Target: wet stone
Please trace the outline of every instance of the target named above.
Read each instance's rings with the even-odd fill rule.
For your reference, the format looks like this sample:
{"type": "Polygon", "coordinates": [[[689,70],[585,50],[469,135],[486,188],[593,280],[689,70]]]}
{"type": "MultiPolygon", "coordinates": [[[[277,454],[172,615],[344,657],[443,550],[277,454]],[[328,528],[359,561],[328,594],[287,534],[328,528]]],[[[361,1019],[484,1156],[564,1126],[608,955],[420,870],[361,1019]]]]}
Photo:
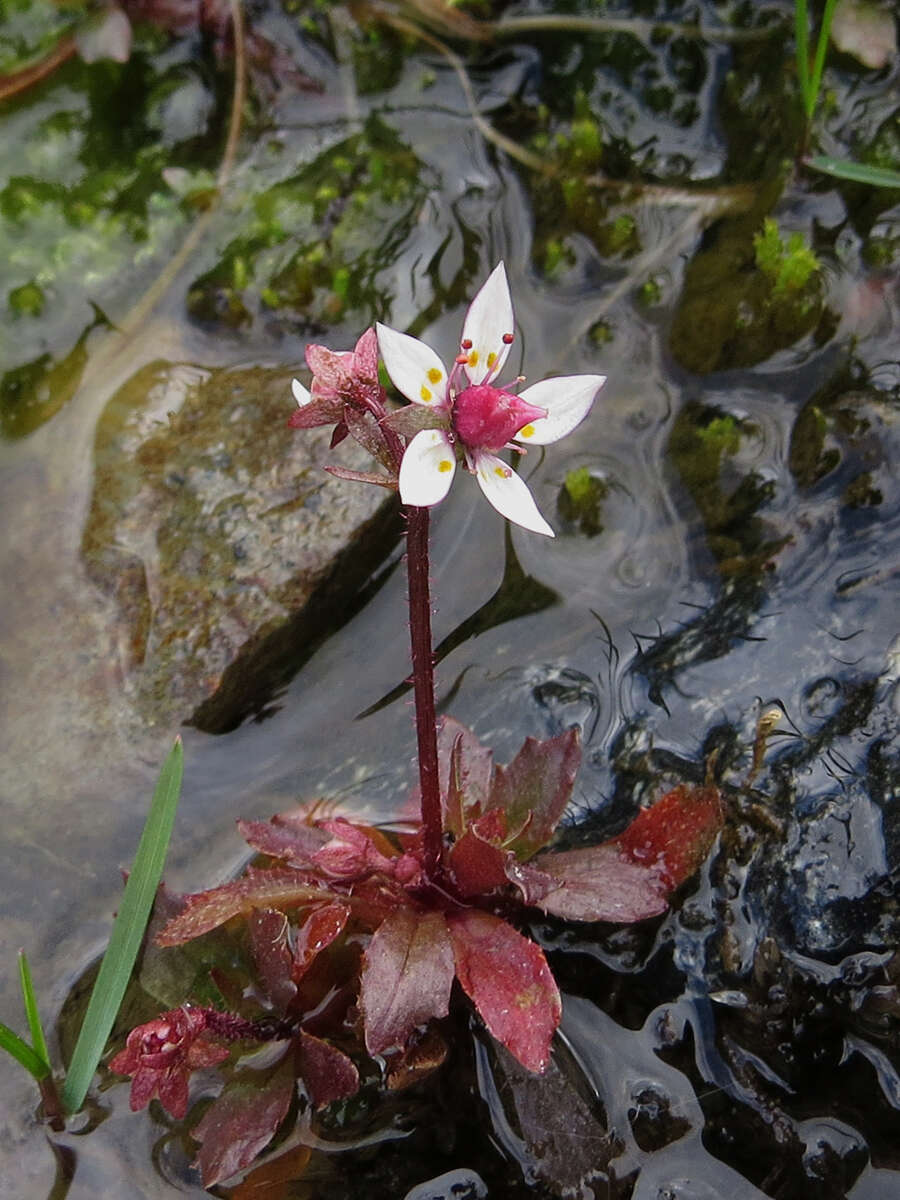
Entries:
{"type": "Polygon", "coordinates": [[[116,617],[115,641],[126,695],[147,722],[187,722],[209,732],[225,732],[250,714],[260,714],[327,633],[338,627],[363,599],[364,584],[399,534],[398,508],[389,492],[333,478],[322,470],[326,461],[369,470],[371,462],[349,441],[332,453],[327,429],[296,433],[286,428],[292,405],[289,370],[258,367],[211,369],[155,362],[140,369],[109,402],[99,423],[95,443],[95,485],[81,545],[88,578],[107,596],[116,617]]]}
{"type": "Polygon", "coordinates": [[[633,1089],[628,1115],[635,1141],[642,1151],[649,1152],[661,1149],[689,1133],[691,1125],[684,1117],[672,1113],[669,1096],[649,1083],[633,1089]]]}

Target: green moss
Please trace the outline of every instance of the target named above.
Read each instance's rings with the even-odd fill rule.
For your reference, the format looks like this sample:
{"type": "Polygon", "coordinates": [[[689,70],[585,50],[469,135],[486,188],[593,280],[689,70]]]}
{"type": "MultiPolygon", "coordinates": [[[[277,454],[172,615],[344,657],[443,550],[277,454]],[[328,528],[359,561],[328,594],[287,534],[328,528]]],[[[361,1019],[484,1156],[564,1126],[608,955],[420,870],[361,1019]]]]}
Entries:
{"type": "Polygon", "coordinates": [[[397,83],[405,65],[406,51],[404,40],[398,33],[385,27],[363,29],[356,25],[349,27],[352,38],[352,59],[356,84],[359,94],[366,95],[390,89],[397,83]]]}
{"type": "Polygon", "coordinates": [[[588,335],[593,345],[599,348],[605,347],[612,343],[615,335],[613,328],[608,321],[602,320],[595,323],[589,331],[588,335]]]}
{"type": "Polygon", "coordinates": [[[373,311],[386,311],[387,301],[377,290],[376,279],[390,258],[390,249],[399,229],[405,228],[429,181],[421,179],[421,164],[405,144],[377,119],[370,120],[363,131],[330,148],[298,172],[267,187],[238,207],[249,214],[211,271],[190,285],[188,309],[198,321],[239,329],[253,323],[264,305],[269,312],[276,306],[281,319],[331,325],[351,310],[359,310],[367,321],[373,311]]]}
{"type": "Polygon", "coordinates": [[[891,268],[897,261],[900,250],[900,237],[872,236],[866,242],[863,249],[863,258],[868,266],[878,269],[891,268]]]}
{"type": "Polygon", "coordinates": [[[542,271],[546,276],[551,277],[573,263],[574,257],[572,250],[563,239],[551,238],[544,244],[543,253],[542,271]]]}
{"type": "Polygon", "coordinates": [[[629,213],[620,213],[613,221],[602,224],[596,229],[595,242],[598,250],[607,257],[627,257],[639,252],[641,245],[635,218],[629,213]]]}
{"type": "Polygon", "coordinates": [[[650,278],[643,283],[638,290],[638,298],[641,304],[645,307],[652,307],[660,303],[662,296],[662,290],[661,285],[656,278],[650,278]]]}
{"type": "Polygon", "coordinates": [[[707,453],[714,456],[717,464],[723,455],[734,455],[739,448],[741,431],[740,427],[736,419],[728,413],[720,416],[714,416],[704,425],[697,425],[696,434],[707,453]]]}
{"type": "Polygon", "coordinates": [[[671,327],[670,344],[674,357],[688,369],[700,373],[751,365],[804,337],[820,326],[827,328],[829,315],[823,304],[824,284],[818,261],[798,233],[789,237],[786,244],[774,220],[750,214],[721,221],[713,230],[685,271],[683,287],[671,327]]]}
{"type": "MultiPolygon", "coordinates": [[[[7,436],[22,436],[52,415],[71,391],[59,368],[73,368],[85,330],[92,327],[93,303],[120,319],[166,261],[201,203],[186,182],[205,176],[208,186],[221,154],[221,130],[216,111],[218,83],[210,49],[209,71],[188,69],[171,50],[171,37],[163,35],[158,55],[142,32],[136,33],[128,63],[86,62],[75,56],[35,87],[17,94],[4,106],[9,136],[0,140],[0,259],[5,265],[4,305],[0,306],[0,430],[7,436]],[[52,381],[62,389],[58,395],[47,394],[52,381]],[[171,178],[184,184],[181,192],[169,185],[171,178]]],[[[0,25],[0,71],[17,70],[40,58],[87,17],[87,5],[77,0],[6,0],[0,25]]]]}
{"type": "Polygon", "coordinates": [[[10,291],[8,298],[9,305],[14,314],[18,316],[40,316],[43,311],[45,303],[44,291],[35,282],[30,282],[10,291]]]}
{"type": "Polygon", "coordinates": [[[834,446],[827,446],[828,424],[825,414],[816,403],[808,403],[800,412],[795,422],[790,448],[789,461],[790,470],[800,486],[809,487],[836,468],[840,461],[840,451],[834,446]]]}
{"type": "Polygon", "coordinates": [[[736,477],[734,460],[740,448],[741,438],[751,430],[734,416],[713,407],[689,404],[678,414],[665,451],[696,508],[704,527],[708,547],[724,576],[744,575],[760,571],[785,541],[772,538],[758,511],[771,497],[773,484],[752,473],[736,477]]]}
{"type": "Polygon", "coordinates": [[[579,467],[568,472],[557,499],[557,508],[561,520],[572,529],[588,537],[594,537],[603,531],[602,512],[603,502],[609,494],[609,485],[604,479],[591,473],[588,467],[579,467]]]}
{"type": "Polygon", "coordinates": [[[791,234],[785,245],[775,220],[766,218],[761,232],[755,235],[753,241],[756,264],[772,283],[773,296],[777,298],[798,297],[808,286],[812,278],[821,271],[820,263],[811,248],[806,245],[798,232],[791,234]]]}
{"type": "Polygon", "coordinates": [[[753,241],[756,265],[772,278],[776,278],[781,264],[784,248],[776,222],[770,218],[765,218],[762,231],[755,235],[753,241]]]}

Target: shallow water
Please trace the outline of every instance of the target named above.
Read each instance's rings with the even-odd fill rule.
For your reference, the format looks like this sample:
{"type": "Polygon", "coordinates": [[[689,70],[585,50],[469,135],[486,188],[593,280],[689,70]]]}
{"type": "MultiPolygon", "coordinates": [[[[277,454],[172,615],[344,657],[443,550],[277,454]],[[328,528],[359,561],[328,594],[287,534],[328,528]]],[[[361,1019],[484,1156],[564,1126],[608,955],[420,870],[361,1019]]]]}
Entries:
{"type": "MultiPolygon", "coordinates": [[[[65,361],[100,303],[111,326],[86,333],[83,360],[44,380],[26,422],[12,402],[0,452],[3,602],[0,606],[0,741],[5,763],[0,1018],[21,1027],[12,962],[25,945],[48,1018],[102,947],[157,769],[174,730],[153,726],[129,704],[114,610],[89,582],[79,548],[92,492],[94,430],[108,398],[146,362],[297,364],[310,337],[341,347],[375,317],[415,331],[451,354],[469,295],[499,257],[508,265],[525,374],[605,372],[610,378],[589,421],[525,468],[539,504],[561,534],[554,542],[504,528],[464,478],[433,520],[433,579],[441,704],[509,759],[523,738],[581,723],[587,741],[571,837],[606,836],[675,779],[702,780],[710,750],[735,809],[724,845],[663,921],[635,931],[537,926],[566,995],[559,1107],[581,1094],[591,1137],[616,1143],[588,1163],[601,1177],[564,1184],[587,1196],[874,1197],[900,1196],[897,966],[897,707],[898,385],[897,199],[810,176],[775,184],[791,123],[738,119],[761,94],[774,111],[790,111],[792,48],[784,35],[757,53],[712,42],[527,34],[476,47],[461,42],[480,109],[513,144],[560,155],[571,178],[595,179],[600,168],[637,186],[566,210],[560,194],[476,130],[453,65],[435,47],[361,35],[340,6],[316,38],[273,4],[254,26],[322,88],[312,92],[271,64],[253,79],[256,101],[220,208],[150,207],[161,223],[129,271],[130,246],[83,278],[48,221],[27,226],[58,270],[41,317],[7,320],[3,338],[16,367],[46,351],[65,361]],[[771,327],[762,357],[740,330],[723,341],[705,308],[678,327],[696,294],[729,307],[728,281],[740,280],[742,314],[756,303],[751,235],[770,211],[785,233],[800,231],[822,260],[821,311],[813,328],[771,327]],[[318,275],[310,294],[287,294],[286,264],[327,228],[333,273],[351,271],[342,308],[318,275]],[[556,510],[568,472],[585,467],[607,486],[593,537],[556,510]],[[784,713],[751,794],[743,788],[758,714],[777,702],[784,713]],[[357,219],[332,194],[335,154],[370,172],[357,219]],[[197,219],[204,234],[152,304],[128,316],[197,219]],[[729,269],[685,292],[686,271],[705,256],[729,269]],[[274,210],[294,236],[269,245],[259,230],[274,210]],[[583,104],[601,124],[602,156],[577,120],[583,104]],[[751,205],[737,211],[712,188],[750,187],[751,205]],[[629,244],[613,247],[606,226],[625,215],[629,244]],[[281,288],[279,305],[266,306],[264,287],[281,288]]],[[[315,653],[265,714],[220,737],[184,728],[187,774],[166,880],[179,890],[219,881],[244,855],[232,823],[326,794],[374,820],[392,816],[410,784],[413,732],[407,694],[384,703],[406,676],[403,572],[394,571],[365,607],[315,653]]],[[[448,1172],[473,1195],[561,1194],[559,1161],[573,1154],[551,1113],[480,1041],[459,1071],[497,1150],[453,1132],[453,1088],[374,1125],[381,1148],[376,1180],[390,1196],[448,1172]],[[548,1122],[543,1147],[521,1113],[530,1105],[548,1122]]],[[[27,1080],[3,1067],[0,1197],[202,1194],[174,1141],[146,1115],[130,1116],[123,1084],[99,1097],[107,1118],[90,1134],[71,1129],[49,1149],[27,1080]]],[[[164,78],[145,126],[182,167],[216,169],[231,74],[191,37],[141,52],[164,78]]],[[[37,119],[83,108],[90,69],[73,64],[0,112],[11,138],[33,138],[29,172],[96,171],[92,156],[37,119]]],[[[895,130],[897,65],[872,73],[843,57],[826,77],[837,98],[823,122],[830,152],[855,153],[895,130]]],[[[349,1195],[344,1167],[324,1168],[310,1195],[349,1195]]],[[[690,20],[687,6],[645,4],[642,15],[690,20]]],[[[4,197],[23,169],[5,163],[4,197]]],[[[7,292],[23,284],[13,255],[7,292]]],[[[6,204],[6,244],[18,236],[6,204]]],[[[779,19],[787,4],[758,6],[779,19]]]]}

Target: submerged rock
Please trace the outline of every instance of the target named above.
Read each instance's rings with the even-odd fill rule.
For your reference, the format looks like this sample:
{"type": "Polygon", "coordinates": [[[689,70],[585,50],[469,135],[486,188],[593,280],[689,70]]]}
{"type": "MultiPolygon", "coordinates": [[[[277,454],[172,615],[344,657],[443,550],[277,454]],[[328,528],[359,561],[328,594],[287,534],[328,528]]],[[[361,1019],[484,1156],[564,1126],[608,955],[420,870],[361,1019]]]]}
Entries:
{"type": "Polygon", "coordinates": [[[323,637],[355,610],[364,583],[399,536],[398,508],[387,492],[330,477],[321,467],[336,457],[356,468],[370,466],[356,446],[330,454],[327,430],[293,434],[285,425],[291,410],[289,371],[261,367],[212,369],[156,362],[141,368],[109,402],[96,430],[94,490],[81,546],[88,577],[114,602],[120,624],[116,637],[127,694],[147,722],[185,721],[209,732],[225,732],[250,714],[260,714],[323,637]]]}

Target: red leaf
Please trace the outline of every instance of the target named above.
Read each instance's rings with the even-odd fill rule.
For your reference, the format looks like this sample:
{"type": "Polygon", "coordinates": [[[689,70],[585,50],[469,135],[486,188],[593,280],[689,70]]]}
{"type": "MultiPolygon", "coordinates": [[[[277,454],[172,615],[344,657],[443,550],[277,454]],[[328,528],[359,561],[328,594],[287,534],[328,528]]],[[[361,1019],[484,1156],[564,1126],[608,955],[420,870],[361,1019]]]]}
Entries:
{"type": "Polygon", "coordinates": [[[327,463],[323,469],[335,477],[354,482],[358,482],[382,487],[388,490],[396,491],[399,485],[396,478],[377,473],[358,471],[327,463]]]}
{"type": "Polygon", "coordinates": [[[348,1056],[327,1042],[302,1031],[297,1040],[303,1081],[310,1099],[317,1109],[336,1100],[348,1098],[359,1090],[359,1076],[356,1068],[348,1056]]]}
{"type": "Polygon", "coordinates": [[[284,1013],[296,994],[296,986],[292,979],[293,956],[289,942],[289,927],[286,915],[277,909],[253,910],[248,919],[248,926],[250,946],[259,977],[267,994],[275,1008],[284,1013]]]}
{"type": "Polygon", "coordinates": [[[655,867],[667,890],[673,890],[693,874],[705,859],[724,823],[724,817],[719,790],[711,786],[698,787],[681,785],[664,795],[654,806],[642,811],[616,840],[623,853],[634,862],[655,867]]]}
{"type": "Polygon", "coordinates": [[[541,1072],[548,1063],[552,1038],[560,1020],[561,1004],[559,992],[543,953],[537,945],[521,935],[500,918],[475,908],[447,916],[458,980],[476,1007],[490,1033],[508,1049],[528,1070],[541,1072]]]}
{"type": "Polygon", "coordinates": [[[354,373],[357,378],[371,384],[378,385],[378,359],[379,355],[377,335],[375,328],[370,326],[359,338],[353,351],[353,361],[354,373]]]}
{"type": "Polygon", "coordinates": [[[580,732],[574,727],[557,737],[544,741],[528,738],[512,762],[506,767],[496,766],[490,798],[490,807],[500,807],[506,812],[509,831],[520,831],[507,843],[520,859],[527,859],[548,843],[563,815],[570,798],[581,756],[580,732]]]}
{"type": "Polygon", "coordinates": [[[187,1112],[189,1097],[189,1082],[192,1071],[219,1063],[229,1056],[228,1048],[215,1041],[210,1041],[207,1029],[208,1015],[205,1010],[183,1005],[133,1029],[128,1036],[125,1048],[111,1059],[109,1066],[113,1072],[133,1076],[129,1103],[133,1112],[143,1108],[156,1094],[165,1109],[176,1119],[181,1120],[187,1112]]]}
{"type": "Polygon", "coordinates": [[[352,383],[351,367],[353,356],[349,351],[334,351],[320,344],[308,344],[305,355],[307,364],[320,388],[347,391],[352,383]]]}
{"type": "Polygon", "coordinates": [[[539,894],[526,894],[526,901],[549,913],[572,920],[620,922],[633,922],[657,915],[666,908],[666,887],[658,869],[628,860],[615,842],[607,842],[597,846],[540,855],[533,864],[539,871],[551,877],[557,885],[539,894]]]}
{"type": "Polygon", "coordinates": [[[346,903],[337,902],[314,909],[298,931],[294,957],[293,978],[296,982],[303,976],[319,952],[335,940],[343,930],[350,915],[350,907],[346,903]]]}
{"type": "Polygon", "coordinates": [[[558,886],[541,894],[526,895],[526,901],[554,914],[568,919],[631,922],[657,915],[666,908],[668,894],[688,878],[702,863],[723,824],[723,812],[717,788],[679,786],[640,814],[617,838],[594,847],[541,855],[533,865],[558,881],[558,886]]]}
{"type": "Polygon", "coordinates": [[[331,838],[312,858],[316,868],[336,878],[350,879],[378,871],[390,874],[392,870],[392,860],[383,853],[374,839],[366,830],[341,818],[320,822],[320,828],[332,834],[331,838]]]}
{"type": "Polygon", "coordinates": [[[486,806],[490,790],[492,767],[492,751],[481,744],[474,733],[450,717],[443,717],[438,729],[439,781],[444,804],[444,828],[459,838],[465,831],[468,820],[479,816],[486,806]]]}
{"type": "Polygon", "coordinates": [[[369,929],[374,930],[399,909],[411,908],[414,903],[406,889],[393,879],[375,874],[352,884],[351,900],[354,916],[369,929]]]}
{"type": "Polygon", "coordinates": [[[343,412],[343,402],[339,396],[334,395],[318,396],[293,410],[288,420],[288,426],[292,428],[306,429],[324,425],[332,425],[340,420],[343,412]]]}
{"type": "Polygon", "coordinates": [[[329,834],[306,821],[294,821],[276,816],[270,822],[237,820],[238,830],[252,848],[268,856],[304,866],[310,866],[313,854],[329,841],[329,834]]]}
{"type": "MultiPolygon", "coordinates": [[[[338,421],[333,430],[329,445],[329,449],[334,449],[346,439],[349,435],[349,430],[345,420],[343,418],[338,421]]],[[[341,412],[346,412],[346,407],[341,412]]]]}
{"type": "Polygon", "coordinates": [[[346,405],[344,411],[344,420],[351,436],[374,458],[392,474],[396,474],[396,465],[386,442],[384,430],[380,426],[371,412],[355,408],[351,405],[346,405]]]}
{"type": "Polygon", "coordinates": [[[320,881],[292,868],[257,869],[249,868],[243,876],[236,880],[207,891],[185,896],[183,911],[170,920],[155,938],[159,946],[172,946],[184,943],[219,926],[236,915],[250,912],[253,908],[289,907],[339,898],[322,886],[320,881]]]}
{"type": "Polygon", "coordinates": [[[446,410],[436,410],[432,407],[411,403],[404,407],[393,411],[382,421],[382,425],[403,437],[411,440],[418,433],[425,429],[439,428],[450,429],[450,417],[446,410]]]}
{"type": "Polygon", "coordinates": [[[207,1189],[232,1176],[251,1163],[273,1137],[288,1111],[295,1088],[293,1062],[290,1056],[266,1079],[260,1079],[259,1073],[246,1071],[228,1085],[207,1111],[193,1131],[193,1138],[202,1143],[198,1158],[204,1185],[207,1189]]]}
{"type": "Polygon", "coordinates": [[[411,1034],[422,1024],[447,1014],[454,971],[453,954],[444,917],[438,912],[419,913],[407,908],[393,912],[377,929],[364,956],[361,980],[360,1003],[364,1019],[366,1047],[371,1054],[379,1054],[393,1047],[403,1048],[411,1034]]]}
{"type": "Polygon", "coordinates": [[[451,849],[448,857],[453,878],[459,892],[464,897],[485,894],[509,882],[506,867],[510,854],[500,846],[506,830],[505,815],[501,809],[493,809],[473,823],[451,849]]]}

